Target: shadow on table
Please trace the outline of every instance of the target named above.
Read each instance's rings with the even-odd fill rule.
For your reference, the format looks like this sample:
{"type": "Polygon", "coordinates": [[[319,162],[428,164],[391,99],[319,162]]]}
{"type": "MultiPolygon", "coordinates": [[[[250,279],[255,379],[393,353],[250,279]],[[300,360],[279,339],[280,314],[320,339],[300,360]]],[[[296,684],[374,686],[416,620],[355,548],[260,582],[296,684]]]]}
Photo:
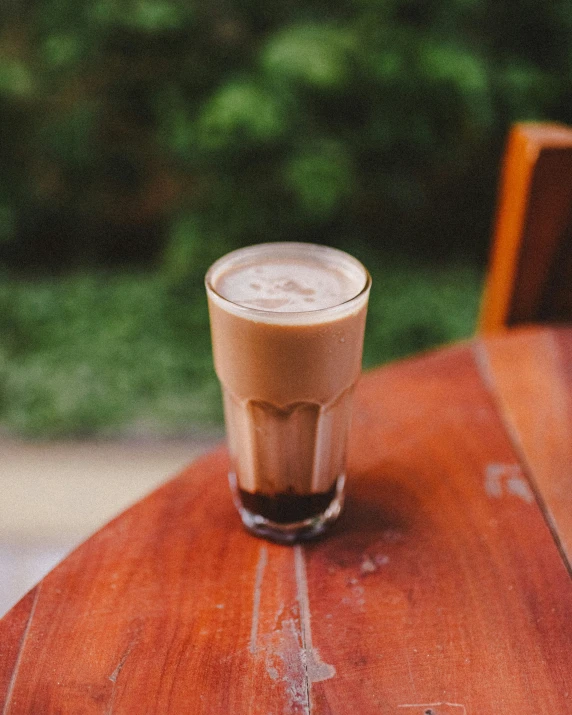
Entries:
{"type": "MultiPolygon", "coordinates": [[[[408,489],[389,464],[385,464],[382,469],[359,475],[350,475],[348,480],[346,500],[343,513],[331,530],[320,542],[320,550],[325,551],[329,558],[341,566],[363,559],[364,555],[382,545],[394,550],[406,547],[419,529],[419,523],[423,516],[419,495],[408,489]]],[[[313,544],[308,544],[307,548],[309,552],[316,548],[313,544]]]]}

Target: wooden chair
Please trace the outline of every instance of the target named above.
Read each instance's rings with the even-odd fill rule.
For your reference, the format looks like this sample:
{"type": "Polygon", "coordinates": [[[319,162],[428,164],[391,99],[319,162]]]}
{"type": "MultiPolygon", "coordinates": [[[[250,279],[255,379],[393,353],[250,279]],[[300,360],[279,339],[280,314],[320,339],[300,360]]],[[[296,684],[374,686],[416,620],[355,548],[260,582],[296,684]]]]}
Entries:
{"type": "Polygon", "coordinates": [[[492,333],[514,325],[531,322],[559,322],[572,320],[572,128],[557,123],[516,123],[510,132],[504,158],[495,231],[479,326],[480,333],[492,333]]]}

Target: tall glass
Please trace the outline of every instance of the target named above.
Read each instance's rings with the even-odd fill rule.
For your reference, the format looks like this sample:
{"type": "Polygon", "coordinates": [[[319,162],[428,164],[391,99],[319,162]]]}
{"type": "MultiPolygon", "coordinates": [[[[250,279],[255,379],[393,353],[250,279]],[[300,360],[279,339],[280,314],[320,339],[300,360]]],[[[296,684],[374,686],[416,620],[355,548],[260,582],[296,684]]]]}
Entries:
{"type": "Polygon", "coordinates": [[[344,496],[346,444],[350,422],[353,389],[360,373],[365,322],[371,279],[363,265],[349,254],[330,247],[301,243],[271,243],[252,246],[229,253],[211,266],[205,278],[208,299],[215,369],[222,386],[226,427],[231,461],[229,480],[235,502],[246,528],[257,534],[286,544],[318,535],[340,515],[344,496]]]}

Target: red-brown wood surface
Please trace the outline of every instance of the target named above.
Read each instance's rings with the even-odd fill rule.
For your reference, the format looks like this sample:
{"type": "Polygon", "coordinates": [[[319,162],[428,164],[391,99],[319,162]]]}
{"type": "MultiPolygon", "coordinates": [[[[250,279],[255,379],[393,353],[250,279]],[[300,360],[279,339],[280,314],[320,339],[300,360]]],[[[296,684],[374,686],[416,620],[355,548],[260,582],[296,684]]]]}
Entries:
{"type": "Polygon", "coordinates": [[[572,329],[549,330],[530,329],[518,331],[511,339],[488,338],[484,343],[483,368],[488,374],[505,423],[532,475],[546,512],[557,533],[568,560],[572,564],[572,329]]]}
{"type": "Polygon", "coordinates": [[[225,481],[226,453],[222,449],[200,461],[92,537],[43,580],[29,620],[31,604],[16,607],[2,622],[3,633],[13,632],[18,654],[5,659],[4,714],[95,713],[280,713],[415,715],[564,715],[572,711],[572,583],[495,403],[497,396],[479,372],[479,347],[468,343],[366,374],[358,388],[349,460],[349,493],[346,511],[329,537],[310,545],[287,548],[255,539],[242,530],[225,481]]]}

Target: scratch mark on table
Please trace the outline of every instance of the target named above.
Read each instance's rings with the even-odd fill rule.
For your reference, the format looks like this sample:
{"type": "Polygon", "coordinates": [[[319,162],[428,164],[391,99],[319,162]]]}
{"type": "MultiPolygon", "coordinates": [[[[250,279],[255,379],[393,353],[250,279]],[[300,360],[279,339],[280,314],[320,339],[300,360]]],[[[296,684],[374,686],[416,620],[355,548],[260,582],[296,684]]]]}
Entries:
{"type": "Polygon", "coordinates": [[[256,572],[253,599],[253,604],[252,619],[250,641],[250,650],[251,654],[256,654],[260,604],[263,578],[268,558],[267,546],[261,546],[256,572]]]}
{"type": "Polygon", "coordinates": [[[411,684],[413,694],[416,696],[416,691],[415,682],[413,676],[410,659],[406,648],[405,653],[405,658],[407,665],[409,677],[411,684]]]}
{"type": "Polygon", "coordinates": [[[36,588],[36,590],[26,626],[21,640],[17,658],[11,677],[6,695],[5,704],[2,713],[6,715],[9,711],[13,693],[25,646],[35,612],[39,597],[42,584],[41,581],[36,588]]]}
{"type": "Polygon", "coordinates": [[[141,625],[137,624],[135,630],[135,631],[119,660],[114,670],[108,677],[112,684],[108,707],[106,711],[106,715],[110,715],[113,711],[116,694],[116,687],[119,676],[129,656],[138,642],[141,631],[141,625]]]}
{"type": "Polygon", "coordinates": [[[136,642],[135,638],[129,645],[125,652],[121,657],[115,669],[112,674],[107,677],[111,682],[115,684],[122,669],[136,642]]]}
{"type": "MultiPolygon", "coordinates": [[[[401,704],[396,707],[401,708],[417,708],[424,709],[431,708],[440,708],[444,707],[451,708],[460,709],[460,715],[467,715],[466,706],[463,704],[448,702],[436,702],[434,703],[423,703],[405,704],[401,704]]],[[[439,715],[441,714],[435,711],[434,715],[439,715]]]]}
{"type": "MultiPolygon", "coordinates": [[[[306,714],[309,715],[310,710],[308,680],[303,657],[303,652],[300,647],[301,634],[294,619],[286,619],[282,621],[280,635],[275,652],[282,661],[284,669],[283,681],[286,685],[291,705],[293,709],[300,705],[306,714]]],[[[271,671],[267,668],[270,676],[271,671]]]]}
{"type": "Polygon", "coordinates": [[[285,693],[289,708],[288,712],[310,714],[308,678],[303,658],[302,635],[299,626],[298,618],[293,616],[285,618],[279,616],[274,629],[270,632],[260,636],[260,644],[256,652],[257,656],[263,655],[266,672],[273,681],[280,681],[284,684],[286,689],[285,693]]]}
{"type": "Polygon", "coordinates": [[[302,547],[298,545],[294,547],[295,570],[298,601],[300,609],[300,617],[302,633],[302,646],[309,682],[319,682],[332,678],[336,673],[335,666],[322,662],[317,649],[313,647],[311,628],[311,616],[309,602],[306,569],[304,554],[302,547]]]}

